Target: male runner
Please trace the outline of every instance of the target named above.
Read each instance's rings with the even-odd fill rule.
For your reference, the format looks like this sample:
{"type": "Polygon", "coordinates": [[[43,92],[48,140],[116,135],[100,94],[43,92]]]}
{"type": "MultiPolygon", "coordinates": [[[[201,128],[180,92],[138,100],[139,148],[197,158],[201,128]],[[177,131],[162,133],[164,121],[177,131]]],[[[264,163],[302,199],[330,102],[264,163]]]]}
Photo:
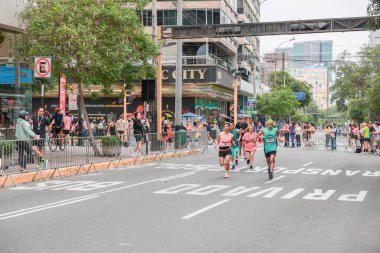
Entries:
{"type": "Polygon", "coordinates": [[[276,155],[278,142],[280,141],[283,142],[280,138],[280,133],[278,129],[273,126],[274,122],[270,118],[267,122],[267,127],[260,130],[259,134],[264,141],[264,151],[268,167],[269,180],[273,180],[273,176],[275,161],[276,155]]]}
{"type": "Polygon", "coordinates": [[[219,147],[219,160],[220,166],[224,166],[225,170],[225,178],[229,178],[229,166],[231,151],[231,147],[233,144],[233,136],[229,131],[229,124],[227,123],[225,124],[224,125],[223,132],[219,133],[219,134],[216,140],[216,143],[219,147]]]}
{"type": "Polygon", "coordinates": [[[232,165],[231,170],[234,170],[237,165],[238,165],[239,151],[240,146],[239,143],[241,132],[239,129],[235,129],[234,124],[230,122],[229,131],[233,136],[233,139],[234,143],[231,148],[231,161],[232,165]]]}

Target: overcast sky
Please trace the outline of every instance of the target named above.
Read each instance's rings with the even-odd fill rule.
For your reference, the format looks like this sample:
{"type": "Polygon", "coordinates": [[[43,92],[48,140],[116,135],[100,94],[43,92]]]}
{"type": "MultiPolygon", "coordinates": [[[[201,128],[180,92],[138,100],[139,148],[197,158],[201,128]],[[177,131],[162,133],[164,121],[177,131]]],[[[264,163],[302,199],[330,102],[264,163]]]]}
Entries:
{"type": "MultiPolygon", "coordinates": [[[[261,21],[274,21],[295,20],[306,19],[329,18],[351,17],[362,16],[367,16],[366,9],[369,0],[267,0],[261,4],[261,21]]],[[[356,54],[364,44],[368,43],[369,32],[349,32],[345,33],[327,33],[315,34],[295,35],[296,41],[323,40],[333,40],[333,54],[334,60],[341,51],[347,50],[354,54],[356,54]]],[[[294,36],[261,36],[261,54],[274,51],[280,43],[292,38],[294,36]]],[[[287,47],[292,46],[292,42],[284,43],[282,47],[287,47]]]]}

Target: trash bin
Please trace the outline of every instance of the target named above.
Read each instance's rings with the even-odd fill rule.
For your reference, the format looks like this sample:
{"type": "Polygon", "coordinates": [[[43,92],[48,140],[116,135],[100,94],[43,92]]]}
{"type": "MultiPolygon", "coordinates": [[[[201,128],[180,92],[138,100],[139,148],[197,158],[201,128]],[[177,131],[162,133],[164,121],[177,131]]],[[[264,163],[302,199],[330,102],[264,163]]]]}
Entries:
{"type": "Polygon", "coordinates": [[[179,148],[183,148],[186,144],[187,138],[187,134],[185,130],[182,129],[176,132],[176,139],[177,147],[179,148]]]}

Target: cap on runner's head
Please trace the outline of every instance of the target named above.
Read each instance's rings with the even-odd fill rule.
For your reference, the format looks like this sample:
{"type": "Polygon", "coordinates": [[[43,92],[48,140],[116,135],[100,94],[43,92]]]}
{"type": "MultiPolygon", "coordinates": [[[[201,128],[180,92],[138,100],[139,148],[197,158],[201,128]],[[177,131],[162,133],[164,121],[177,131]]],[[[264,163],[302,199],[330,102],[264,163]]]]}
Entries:
{"type": "Polygon", "coordinates": [[[274,123],[272,119],[270,119],[265,123],[269,124],[273,124],[274,123]]]}

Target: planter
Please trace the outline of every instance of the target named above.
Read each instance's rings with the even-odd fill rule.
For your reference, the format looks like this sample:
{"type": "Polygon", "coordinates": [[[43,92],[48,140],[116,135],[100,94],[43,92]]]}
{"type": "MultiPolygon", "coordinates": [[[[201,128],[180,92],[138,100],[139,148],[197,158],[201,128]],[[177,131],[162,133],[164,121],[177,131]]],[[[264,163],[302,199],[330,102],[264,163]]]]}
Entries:
{"type": "Polygon", "coordinates": [[[4,155],[2,159],[1,160],[1,165],[3,169],[7,169],[11,166],[12,162],[12,155],[4,155]]]}
{"type": "Polygon", "coordinates": [[[120,145],[117,145],[113,146],[102,146],[102,151],[104,156],[119,156],[121,153],[122,146],[120,145]]]}

